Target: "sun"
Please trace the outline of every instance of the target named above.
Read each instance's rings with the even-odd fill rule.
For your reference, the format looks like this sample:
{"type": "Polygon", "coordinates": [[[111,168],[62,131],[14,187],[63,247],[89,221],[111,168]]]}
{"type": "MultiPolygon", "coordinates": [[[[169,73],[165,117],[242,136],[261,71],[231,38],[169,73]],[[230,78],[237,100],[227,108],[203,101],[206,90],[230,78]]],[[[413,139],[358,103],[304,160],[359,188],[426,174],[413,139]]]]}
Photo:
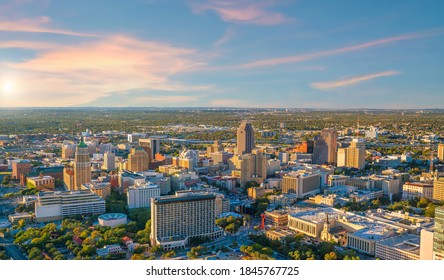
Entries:
{"type": "Polygon", "coordinates": [[[2,91],[5,93],[12,93],[14,90],[14,84],[10,81],[5,81],[4,83],[3,81],[2,87],[2,91]]]}

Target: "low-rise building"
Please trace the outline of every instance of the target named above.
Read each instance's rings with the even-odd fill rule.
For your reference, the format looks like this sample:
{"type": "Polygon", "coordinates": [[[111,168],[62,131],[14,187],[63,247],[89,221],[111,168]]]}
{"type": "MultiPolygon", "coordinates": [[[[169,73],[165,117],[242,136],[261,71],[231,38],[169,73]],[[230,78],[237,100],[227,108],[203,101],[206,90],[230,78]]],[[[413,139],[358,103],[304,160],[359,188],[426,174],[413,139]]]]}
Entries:
{"type": "Polygon", "coordinates": [[[420,238],[418,235],[408,234],[403,235],[390,237],[380,241],[376,242],[375,253],[375,257],[384,260],[420,260],[420,238]]]}
{"type": "Polygon", "coordinates": [[[47,192],[39,192],[35,206],[35,216],[37,222],[42,222],[60,220],[67,217],[78,215],[97,215],[105,213],[105,200],[88,190],[81,190],[83,191],[47,192]]]}
{"type": "Polygon", "coordinates": [[[402,200],[409,200],[415,198],[423,198],[432,199],[433,197],[433,184],[422,183],[418,182],[406,182],[403,186],[402,200]]]}
{"type": "Polygon", "coordinates": [[[27,180],[27,186],[31,188],[35,188],[40,191],[43,190],[54,190],[55,186],[55,180],[53,177],[49,176],[46,176],[40,175],[37,177],[28,177],[27,180]]]}

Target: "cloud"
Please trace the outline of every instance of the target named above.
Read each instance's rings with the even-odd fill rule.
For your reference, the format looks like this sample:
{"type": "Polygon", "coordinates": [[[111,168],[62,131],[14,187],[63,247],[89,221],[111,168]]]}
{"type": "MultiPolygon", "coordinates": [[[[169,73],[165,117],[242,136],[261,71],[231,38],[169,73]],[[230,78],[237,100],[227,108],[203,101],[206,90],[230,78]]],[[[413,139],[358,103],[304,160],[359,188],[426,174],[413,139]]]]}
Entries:
{"type": "Polygon", "coordinates": [[[353,85],[369,80],[381,77],[398,75],[401,73],[397,71],[385,71],[383,72],[375,73],[362,76],[357,76],[345,79],[333,81],[323,82],[317,82],[309,84],[313,87],[313,88],[321,90],[326,90],[333,89],[339,87],[343,87],[353,85]]]}
{"type": "Polygon", "coordinates": [[[390,43],[394,43],[399,41],[410,40],[423,37],[441,35],[444,33],[444,29],[437,29],[433,30],[430,30],[419,32],[401,35],[368,42],[362,44],[330,50],[323,51],[291,56],[269,59],[260,60],[247,63],[236,66],[233,68],[251,68],[293,63],[312,60],[317,59],[323,57],[346,53],[356,51],[373,47],[381,45],[385,45],[390,43]]]}
{"type": "Polygon", "coordinates": [[[234,29],[230,28],[229,28],[225,31],[224,35],[213,44],[216,47],[218,47],[226,43],[234,37],[235,33],[234,29]]]}
{"type": "Polygon", "coordinates": [[[275,5],[275,1],[263,0],[204,0],[202,1],[196,1],[191,3],[192,9],[194,13],[199,14],[209,11],[213,11],[218,14],[221,19],[227,22],[242,23],[262,25],[278,25],[292,21],[292,18],[287,17],[280,13],[268,10],[269,8],[275,5]]]}
{"type": "Polygon", "coordinates": [[[195,101],[196,101],[201,97],[197,96],[187,96],[176,95],[172,96],[147,96],[141,97],[134,99],[138,102],[145,103],[152,103],[150,102],[157,103],[167,103],[165,104],[174,103],[188,102],[195,101]]]}
{"type": "Polygon", "coordinates": [[[19,49],[40,50],[53,49],[59,47],[60,47],[60,45],[46,42],[36,41],[7,41],[1,42],[0,40],[0,49],[14,48],[19,49]]]}
{"type": "Polygon", "coordinates": [[[33,19],[24,19],[12,21],[0,21],[0,31],[7,32],[17,32],[40,33],[50,33],[54,34],[75,36],[86,37],[97,37],[97,35],[89,33],[76,32],[68,30],[56,29],[49,27],[50,19],[47,17],[40,17],[33,19]]]}
{"type": "Polygon", "coordinates": [[[60,46],[56,48],[38,51],[36,57],[20,62],[4,62],[1,66],[8,72],[18,73],[17,84],[21,87],[14,100],[10,100],[8,106],[68,106],[74,104],[84,104],[107,96],[112,92],[138,91],[142,90],[146,91],[155,90],[181,92],[206,90],[212,87],[208,85],[191,85],[173,81],[172,76],[190,71],[203,65],[194,49],[174,47],[168,44],[154,41],[146,41],[126,36],[113,36],[75,45],[60,46]]]}

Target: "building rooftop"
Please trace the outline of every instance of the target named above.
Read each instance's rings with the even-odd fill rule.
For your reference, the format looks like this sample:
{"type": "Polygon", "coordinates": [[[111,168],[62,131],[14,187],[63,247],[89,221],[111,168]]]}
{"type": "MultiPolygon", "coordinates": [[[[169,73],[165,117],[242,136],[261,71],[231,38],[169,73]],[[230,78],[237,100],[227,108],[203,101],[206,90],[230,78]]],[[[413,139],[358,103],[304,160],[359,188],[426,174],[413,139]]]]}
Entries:
{"type": "Polygon", "coordinates": [[[379,241],[379,244],[390,247],[400,250],[409,252],[415,254],[419,256],[420,252],[420,236],[411,234],[405,234],[405,235],[389,237],[381,241],[379,241]]]}
{"type": "Polygon", "coordinates": [[[98,219],[110,221],[108,220],[114,220],[127,218],[127,215],[126,215],[122,213],[109,213],[98,216],[98,219]]]}

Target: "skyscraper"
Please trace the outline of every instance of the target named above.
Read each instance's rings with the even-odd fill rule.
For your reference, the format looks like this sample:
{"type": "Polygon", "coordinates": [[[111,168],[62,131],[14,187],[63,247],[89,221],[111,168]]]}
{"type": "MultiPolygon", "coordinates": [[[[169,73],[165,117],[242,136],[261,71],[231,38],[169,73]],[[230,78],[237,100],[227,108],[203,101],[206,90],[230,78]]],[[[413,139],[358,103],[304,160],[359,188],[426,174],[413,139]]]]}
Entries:
{"type": "Polygon", "coordinates": [[[444,177],[439,177],[439,175],[437,171],[435,171],[433,186],[433,199],[436,200],[444,200],[444,177]]]}
{"type": "Polygon", "coordinates": [[[151,138],[143,139],[139,139],[139,144],[149,155],[150,160],[155,158],[155,155],[159,153],[160,153],[160,138],[156,137],[149,137],[151,138]]]}
{"type": "Polygon", "coordinates": [[[109,171],[114,170],[115,168],[115,155],[113,153],[109,152],[105,152],[104,156],[104,160],[103,169],[109,171]]]}
{"type": "Polygon", "coordinates": [[[237,130],[237,154],[240,155],[247,154],[251,153],[255,146],[254,139],[254,131],[252,126],[251,123],[250,123],[246,121],[242,121],[238,129],[237,130]]]}
{"type": "Polygon", "coordinates": [[[88,147],[84,142],[82,138],[76,149],[74,164],[74,189],[79,190],[81,189],[82,185],[91,182],[91,165],[89,152],[88,147]]]}
{"type": "Polygon", "coordinates": [[[145,171],[149,170],[149,156],[148,154],[143,148],[139,147],[134,147],[136,148],[131,148],[130,154],[128,156],[128,162],[127,169],[134,172],[138,172],[145,171]]]}
{"type": "Polygon", "coordinates": [[[337,167],[343,166],[356,168],[361,169],[365,167],[365,157],[366,153],[365,148],[365,142],[361,139],[353,139],[349,147],[345,148],[339,148],[337,154],[338,154],[337,159],[337,167]]]}
{"type": "Polygon", "coordinates": [[[337,153],[337,131],[333,129],[323,129],[320,136],[315,136],[314,140],[313,155],[313,164],[336,164],[337,160],[336,161],[337,153]]]}
{"type": "Polygon", "coordinates": [[[435,226],[433,240],[433,259],[436,260],[444,260],[444,207],[437,207],[435,211],[435,226]]]}
{"type": "Polygon", "coordinates": [[[440,161],[444,161],[444,143],[439,143],[438,146],[438,158],[440,161]]]}

